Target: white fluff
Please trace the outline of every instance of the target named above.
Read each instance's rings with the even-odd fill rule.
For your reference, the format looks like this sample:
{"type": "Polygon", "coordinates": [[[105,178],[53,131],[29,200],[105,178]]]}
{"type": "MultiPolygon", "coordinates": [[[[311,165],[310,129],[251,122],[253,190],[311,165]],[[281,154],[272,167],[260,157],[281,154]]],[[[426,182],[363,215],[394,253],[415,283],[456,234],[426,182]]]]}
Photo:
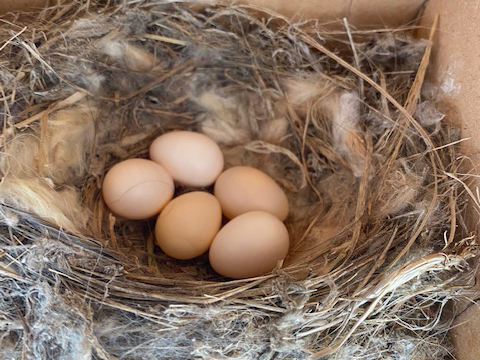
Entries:
{"type": "Polygon", "coordinates": [[[241,144],[249,141],[251,137],[250,130],[250,122],[247,114],[242,108],[235,97],[223,97],[219,95],[214,91],[207,91],[197,97],[193,97],[193,100],[206,111],[205,118],[202,122],[201,131],[210,137],[220,144],[225,145],[241,144]]]}
{"type": "Polygon", "coordinates": [[[334,148],[344,159],[348,164],[356,177],[362,177],[364,173],[366,154],[366,144],[360,126],[360,103],[357,94],[353,92],[340,91],[334,88],[333,84],[318,76],[312,76],[308,78],[298,77],[288,78],[285,82],[287,99],[301,120],[305,121],[309,112],[313,110],[317,113],[323,113],[331,122],[332,140],[334,148]]]}
{"type": "Polygon", "coordinates": [[[333,91],[333,86],[322,77],[310,75],[303,77],[300,76],[287,78],[284,83],[286,90],[286,95],[289,102],[300,116],[305,116],[309,110],[317,101],[321,101],[333,91]]]}
{"type": "Polygon", "coordinates": [[[47,120],[38,126],[36,134],[28,133],[17,135],[4,146],[4,151],[0,156],[0,170],[3,176],[0,185],[0,201],[36,215],[40,218],[71,232],[79,233],[86,227],[89,211],[81,204],[79,192],[73,185],[84,178],[88,165],[88,158],[95,140],[95,129],[94,122],[98,111],[94,106],[80,105],[72,108],[58,111],[50,115],[47,120]]]}
{"type": "Polygon", "coordinates": [[[95,138],[95,130],[94,121],[99,111],[93,106],[81,105],[70,109],[61,110],[49,115],[48,119],[40,128],[36,135],[29,133],[18,135],[6,144],[3,152],[0,156],[0,171],[5,176],[12,176],[18,178],[37,177],[37,176],[50,178],[56,185],[73,183],[85,175],[88,157],[95,138]]]}
{"type": "Polygon", "coordinates": [[[285,139],[288,133],[289,123],[285,117],[281,117],[264,123],[261,126],[259,137],[259,139],[272,144],[278,144],[282,143],[285,139]]]}
{"type": "Polygon", "coordinates": [[[156,66],[157,62],[154,56],[146,50],[131,44],[125,41],[113,39],[111,40],[104,41],[99,44],[99,48],[114,61],[129,70],[140,72],[146,72],[151,70],[156,66]]]}
{"type": "Polygon", "coordinates": [[[332,109],[332,122],[333,144],[336,150],[345,157],[356,177],[362,177],[365,170],[365,161],[367,153],[365,141],[359,127],[360,117],[360,105],[358,96],[354,93],[345,92],[339,95],[338,100],[332,109]]]}
{"type": "Polygon", "coordinates": [[[22,179],[10,176],[4,177],[0,185],[0,202],[28,212],[36,215],[42,219],[56,225],[65,230],[75,233],[79,233],[86,227],[89,215],[88,210],[82,206],[79,194],[77,190],[71,187],[66,187],[59,190],[52,188],[50,183],[44,179],[36,178],[22,179]]]}

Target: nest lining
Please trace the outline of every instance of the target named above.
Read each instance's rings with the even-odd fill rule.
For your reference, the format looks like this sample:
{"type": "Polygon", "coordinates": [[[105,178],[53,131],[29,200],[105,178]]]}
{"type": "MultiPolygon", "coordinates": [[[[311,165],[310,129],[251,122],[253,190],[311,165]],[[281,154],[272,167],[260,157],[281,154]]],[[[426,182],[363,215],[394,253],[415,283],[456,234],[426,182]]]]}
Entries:
{"type": "MultiPolygon", "coordinates": [[[[297,24],[273,14],[244,7],[144,0],[133,2],[80,1],[47,9],[37,19],[15,19],[0,29],[4,49],[0,55],[4,121],[0,170],[3,176],[0,186],[1,214],[0,350],[1,358],[66,359],[439,359],[451,356],[446,335],[452,316],[442,316],[448,300],[462,298],[472,283],[475,271],[467,260],[477,255],[474,238],[465,224],[468,176],[460,170],[465,159],[458,151],[459,134],[436,108],[441,92],[420,92],[431,45],[396,30],[363,33],[350,28],[352,42],[314,22],[297,24]],[[183,263],[169,258],[153,247],[153,223],[118,220],[104,205],[99,191],[104,173],[116,162],[130,157],[146,157],[149,142],[160,134],[177,128],[203,132],[217,141],[223,149],[227,166],[250,165],[269,173],[287,192],[292,210],[287,222],[291,238],[291,251],[283,266],[271,274],[250,280],[229,281],[213,273],[205,257],[183,263]]],[[[192,190],[179,187],[177,194],[192,190]]]]}

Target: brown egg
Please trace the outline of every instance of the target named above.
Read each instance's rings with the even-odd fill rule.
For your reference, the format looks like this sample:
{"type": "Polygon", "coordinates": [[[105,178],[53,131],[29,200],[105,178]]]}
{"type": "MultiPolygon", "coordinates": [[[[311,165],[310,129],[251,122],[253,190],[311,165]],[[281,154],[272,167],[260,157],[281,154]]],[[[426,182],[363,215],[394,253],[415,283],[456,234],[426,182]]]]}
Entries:
{"type": "Polygon", "coordinates": [[[165,134],[154,140],[150,147],[150,158],[164,167],[171,175],[174,180],[179,183],[187,186],[198,187],[205,187],[213,184],[223,169],[224,165],[223,153],[217,144],[211,139],[204,134],[187,131],[173,131],[165,134]]]}
{"type": "Polygon", "coordinates": [[[215,184],[214,193],[221,205],[224,215],[231,219],[246,212],[258,210],[268,212],[276,216],[283,221],[288,216],[289,206],[287,197],[284,192],[280,187],[273,179],[263,172],[252,167],[242,166],[236,166],[228,169],[220,175],[215,184]]]}
{"type": "Polygon", "coordinates": [[[222,218],[221,208],[217,199],[209,193],[198,191],[184,194],[174,199],[163,209],[158,218],[155,229],[156,243],[166,254],[174,258],[183,260],[194,258],[206,252],[215,236],[220,229],[222,218]]]}
{"type": "Polygon", "coordinates": [[[210,264],[217,273],[226,277],[238,279],[260,276],[273,270],[279,261],[286,257],[289,247],[289,234],[283,222],[273,215],[262,211],[253,211],[241,215],[233,219],[222,228],[213,241],[209,253],[210,264]]]}
{"type": "Polygon", "coordinates": [[[159,213],[165,205],[172,199],[174,191],[174,186],[172,178],[163,167],[153,161],[144,159],[130,159],[121,162],[115,165],[109,170],[104,179],[102,189],[103,197],[110,210],[120,216],[134,220],[147,219],[159,213]]]}

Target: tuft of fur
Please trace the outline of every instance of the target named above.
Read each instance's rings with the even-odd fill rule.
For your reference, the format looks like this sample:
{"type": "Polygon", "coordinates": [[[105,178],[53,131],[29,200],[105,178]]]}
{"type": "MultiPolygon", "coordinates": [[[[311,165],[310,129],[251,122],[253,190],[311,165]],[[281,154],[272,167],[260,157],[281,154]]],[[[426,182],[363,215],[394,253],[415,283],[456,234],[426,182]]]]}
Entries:
{"type": "Polygon", "coordinates": [[[88,157],[92,152],[95,139],[95,120],[98,115],[98,110],[93,106],[83,105],[68,109],[59,111],[52,115],[46,122],[45,129],[40,130],[46,133],[45,137],[40,139],[39,169],[41,174],[51,179],[56,184],[73,184],[82,179],[83,179],[88,169],[88,157]]]}
{"type": "Polygon", "coordinates": [[[47,358],[54,354],[55,358],[61,360],[68,360],[73,359],[84,360],[88,360],[92,359],[92,349],[89,337],[89,319],[85,315],[83,311],[76,311],[74,307],[83,306],[80,299],[73,297],[71,298],[66,294],[60,297],[56,294],[54,288],[40,282],[38,285],[30,289],[26,295],[27,299],[25,317],[29,324],[31,347],[27,351],[27,356],[34,358],[47,358]]]}
{"type": "Polygon", "coordinates": [[[323,101],[332,93],[335,87],[332,83],[327,81],[321,76],[313,76],[310,74],[303,74],[303,76],[288,77],[285,81],[286,95],[288,101],[293,107],[300,117],[305,117],[312,107],[317,107],[322,106],[323,101]]]}
{"type": "Polygon", "coordinates": [[[430,130],[432,134],[438,133],[440,129],[442,120],[445,118],[445,114],[439,111],[435,106],[435,104],[430,101],[426,100],[419,104],[416,109],[415,114],[416,119],[426,128],[430,130]]]}
{"type": "Polygon", "coordinates": [[[55,188],[53,184],[47,179],[37,178],[17,178],[13,176],[8,176],[3,178],[0,184],[0,202],[19,209],[32,213],[39,218],[55,225],[67,231],[79,234],[85,229],[90,216],[89,211],[82,205],[79,192],[75,187],[67,187],[55,188]]]}
{"type": "Polygon", "coordinates": [[[5,150],[0,156],[0,172],[5,176],[11,176],[16,178],[43,177],[49,178],[56,185],[72,185],[81,180],[87,172],[89,156],[95,144],[95,122],[98,112],[94,106],[80,105],[72,108],[57,111],[52,114],[47,114],[35,132],[30,131],[17,135],[6,143],[5,150]]]}
{"type": "Polygon", "coordinates": [[[385,176],[382,182],[378,184],[378,197],[373,206],[373,216],[383,218],[398,215],[404,212],[408,209],[412,209],[417,203],[417,198],[424,182],[424,178],[422,174],[418,174],[408,167],[405,161],[399,160],[385,176]]]}
{"type": "Polygon", "coordinates": [[[142,48],[124,41],[117,39],[111,39],[103,41],[98,45],[103,52],[113,61],[126,69],[136,72],[145,72],[153,70],[157,64],[157,61],[154,55],[142,48]]]}
{"type": "Polygon", "coordinates": [[[201,120],[201,131],[222,145],[234,145],[248,142],[252,136],[249,115],[245,107],[239,104],[239,100],[236,96],[224,97],[213,91],[207,91],[194,98],[195,103],[202,107],[206,113],[206,118],[201,120]]]}
{"type": "Polygon", "coordinates": [[[353,174],[357,177],[362,177],[365,173],[366,160],[367,156],[367,152],[365,136],[360,127],[360,103],[357,94],[353,93],[345,92],[339,95],[337,100],[330,110],[333,114],[332,121],[333,145],[338,153],[345,157],[352,170],[353,174]]]}
{"type": "Polygon", "coordinates": [[[212,89],[202,92],[197,96],[192,95],[192,99],[204,112],[196,119],[201,125],[201,131],[223,146],[232,146],[244,144],[254,140],[259,140],[276,145],[282,144],[286,139],[288,135],[289,124],[285,108],[274,94],[265,93],[261,98],[256,94],[246,91],[242,91],[236,94],[222,94],[222,89],[212,89]]]}
{"type": "Polygon", "coordinates": [[[319,117],[326,117],[331,122],[332,142],[334,148],[338,155],[342,156],[350,166],[355,176],[360,177],[364,176],[364,171],[367,154],[365,135],[361,128],[360,103],[357,93],[351,92],[347,92],[338,90],[329,82],[321,78],[312,76],[311,78],[295,77],[287,79],[285,83],[287,99],[295,111],[297,116],[303,121],[312,116],[312,111],[319,117]]]}

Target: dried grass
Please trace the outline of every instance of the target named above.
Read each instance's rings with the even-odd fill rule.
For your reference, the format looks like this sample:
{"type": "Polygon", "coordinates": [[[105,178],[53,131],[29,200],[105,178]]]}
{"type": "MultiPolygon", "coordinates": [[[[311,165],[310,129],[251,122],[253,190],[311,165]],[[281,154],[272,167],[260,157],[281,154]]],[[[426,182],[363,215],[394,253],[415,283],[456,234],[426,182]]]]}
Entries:
{"type": "Polygon", "coordinates": [[[265,11],[259,21],[258,8],[212,5],[200,7],[184,1],[83,1],[50,7],[37,18],[4,18],[0,33],[0,74],[3,109],[0,198],[0,357],[20,359],[406,359],[418,360],[450,358],[450,345],[445,335],[453,316],[444,310],[449,300],[461,299],[473,284],[475,271],[468,260],[477,256],[476,235],[465,226],[468,200],[476,206],[480,201],[466,185],[469,179],[461,170],[465,158],[458,152],[459,134],[435,108],[435,100],[421,94],[432,43],[412,39],[400,29],[359,32],[344,23],[348,37],[314,22],[295,24],[265,11]],[[290,254],[280,269],[259,278],[231,281],[214,274],[205,256],[189,262],[174,261],[153,247],[152,222],[133,222],[115,218],[102,202],[100,188],[104,172],[121,159],[146,155],[149,142],[163,132],[179,128],[201,131],[218,141],[224,151],[227,165],[250,164],[272,175],[287,191],[292,210],[287,222],[292,241],[290,254]]]}

